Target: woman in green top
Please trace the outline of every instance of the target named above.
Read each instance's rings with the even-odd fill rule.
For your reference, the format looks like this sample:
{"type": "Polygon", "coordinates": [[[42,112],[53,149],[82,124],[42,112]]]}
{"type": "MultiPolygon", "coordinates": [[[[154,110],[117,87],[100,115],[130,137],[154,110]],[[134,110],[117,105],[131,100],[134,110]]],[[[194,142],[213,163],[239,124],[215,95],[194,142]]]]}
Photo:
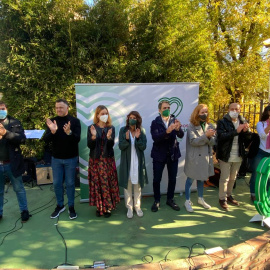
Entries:
{"type": "Polygon", "coordinates": [[[119,180],[119,186],[124,188],[125,203],[128,210],[127,214],[128,219],[133,217],[133,208],[134,208],[138,216],[141,217],[144,215],[141,209],[141,190],[148,181],[145,163],[144,151],[146,148],[147,141],[145,133],[145,130],[141,127],[142,121],[140,114],[136,111],[131,111],[127,116],[126,122],[126,126],[121,128],[119,134],[119,147],[121,151],[121,158],[119,174],[118,176],[119,180]],[[134,189],[134,203],[132,196],[132,186],[134,189]]]}
{"type": "Polygon", "coordinates": [[[195,108],[191,115],[190,119],[190,123],[187,129],[186,149],[186,153],[184,171],[187,176],[185,187],[185,195],[186,199],[185,203],[185,207],[188,212],[193,212],[192,203],[190,199],[191,186],[194,179],[198,180],[197,181],[198,197],[198,203],[208,210],[211,206],[204,201],[203,196],[203,191],[204,183],[210,176],[214,175],[214,169],[212,153],[212,147],[215,143],[215,131],[213,126],[209,122],[209,118],[208,109],[207,105],[203,104],[198,104],[195,108]]]}

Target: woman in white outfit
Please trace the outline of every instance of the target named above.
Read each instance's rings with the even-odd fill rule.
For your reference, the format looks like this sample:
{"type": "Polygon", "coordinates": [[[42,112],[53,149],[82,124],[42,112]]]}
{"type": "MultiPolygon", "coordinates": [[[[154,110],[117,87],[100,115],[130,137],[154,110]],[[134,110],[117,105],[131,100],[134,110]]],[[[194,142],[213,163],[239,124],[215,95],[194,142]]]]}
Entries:
{"type": "Polygon", "coordinates": [[[124,188],[125,203],[128,210],[127,215],[128,219],[133,217],[133,208],[139,217],[143,217],[143,212],[141,209],[141,190],[148,181],[145,164],[144,150],[146,149],[147,140],[146,139],[145,130],[141,127],[142,121],[140,114],[136,111],[131,111],[127,116],[126,122],[126,126],[121,128],[119,132],[119,147],[121,151],[121,159],[119,173],[119,186],[124,188]],[[132,196],[132,186],[134,190],[134,202],[132,196]]]}
{"type": "Polygon", "coordinates": [[[203,196],[204,181],[206,181],[210,176],[214,175],[214,169],[212,153],[212,147],[215,143],[215,131],[213,126],[209,122],[209,118],[208,109],[207,105],[203,104],[198,104],[194,110],[191,115],[190,123],[187,129],[186,149],[186,153],[184,171],[187,176],[185,187],[185,195],[186,199],[185,203],[185,207],[188,212],[194,212],[190,198],[191,187],[193,182],[193,180],[197,179],[198,200],[198,204],[202,205],[204,208],[209,209],[212,207],[204,201],[203,196]]]}

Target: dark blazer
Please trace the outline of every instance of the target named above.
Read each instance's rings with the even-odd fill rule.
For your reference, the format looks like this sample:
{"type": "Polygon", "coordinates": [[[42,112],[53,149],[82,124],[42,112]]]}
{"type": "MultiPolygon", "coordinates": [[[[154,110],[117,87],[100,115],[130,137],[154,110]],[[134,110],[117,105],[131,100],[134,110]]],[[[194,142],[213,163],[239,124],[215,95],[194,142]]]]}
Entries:
{"type": "Polygon", "coordinates": [[[18,177],[24,173],[25,171],[24,163],[22,154],[21,153],[20,144],[24,143],[26,139],[23,128],[20,121],[10,116],[7,116],[8,125],[6,129],[7,131],[4,137],[6,140],[8,144],[9,150],[9,154],[11,169],[12,173],[14,177],[18,177]]]}
{"type": "MultiPolygon", "coordinates": [[[[245,148],[249,145],[251,141],[251,137],[252,133],[250,131],[237,133],[237,131],[234,126],[231,117],[227,114],[226,114],[223,119],[219,120],[217,124],[217,159],[219,159],[225,162],[228,162],[230,155],[234,138],[236,136],[238,136],[239,154],[240,158],[245,156],[245,148]]],[[[239,115],[238,118],[241,124],[248,122],[243,117],[239,115]]]]}
{"type": "Polygon", "coordinates": [[[113,150],[115,135],[115,130],[114,126],[108,127],[104,127],[106,128],[102,129],[94,123],[93,127],[94,126],[97,132],[96,139],[92,141],[92,135],[90,129],[92,125],[91,124],[88,128],[87,135],[87,145],[90,149],[90,155],[89,153],[90,158],[94,159],[99,158],[102,154],[102,157],[114,157],[114,150],[113,150]],[[105,133],[105,137],[103,145],[103,152],[101,153],[102,132],[102,131],[103,129],[105,133]],[[112,134],[110,139],[108,141],[107,137],[108,129],[112,128],[112,134]]]}
{"type": "MultiPolygon", "coordinates": [[[[181,155],[179,147],[179,142],[178,142],[176,137],[183,138],[184,134],[183,129],[182,131],[181,127],[179,131],[174,130],[169,134],[166,133],[166,127],[160,115],[154,120],[152,121],[151,128],[151,133],[153,141],[153,145],[151,153],[151,157],[156,161],[163,162],[167,162],[168,158],[172,160],[172,161],[176,160],[181,157],[181,155]]],[[[169,125],[175,121],[175,119],[174,115],[170,115],[169,125]]]]}
{"type": "MultiPolygon", "coordinates": [[[[122,127],[119,132],[119,147],[121,151],[121,159],[119,173],[118,175],[119,185],[127,189],[129,177],[130,177],[131,150],[131,141],[126,139],[126,133],[128,129],[127,127],[122,127]]],[[[145,133],[145,131],[142,127],[140,137],[135,139],[135,147],[138,159],[138,169],[139,183],[141,188],[143,188],[145,184],[149,183],[148,182],[148,179],[146,169],[144,151],[146,149],[147,141],[145,133]]]]}

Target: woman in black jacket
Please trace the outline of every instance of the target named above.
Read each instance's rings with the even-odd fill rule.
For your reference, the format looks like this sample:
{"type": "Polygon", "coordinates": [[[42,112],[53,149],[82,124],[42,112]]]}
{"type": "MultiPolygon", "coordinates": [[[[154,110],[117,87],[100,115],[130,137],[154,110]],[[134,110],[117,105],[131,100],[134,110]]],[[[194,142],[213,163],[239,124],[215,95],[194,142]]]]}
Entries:
{"type": "Polygon", "coordinates": [[[89,202],[90,206],[97,206],[96,216],[111,217],[111,210],[116,209],[116,204],[120,201],[118,183],[117,174],[114,156],[113,145],[114,147],[115,129],[111,124],[111,120],[107,107],[100,105],[96,108],[95,112],[93,124],[88,127],[87,140],[87,144],[90,149],[90,153],[88,173],[89,187],[89,202]]]}

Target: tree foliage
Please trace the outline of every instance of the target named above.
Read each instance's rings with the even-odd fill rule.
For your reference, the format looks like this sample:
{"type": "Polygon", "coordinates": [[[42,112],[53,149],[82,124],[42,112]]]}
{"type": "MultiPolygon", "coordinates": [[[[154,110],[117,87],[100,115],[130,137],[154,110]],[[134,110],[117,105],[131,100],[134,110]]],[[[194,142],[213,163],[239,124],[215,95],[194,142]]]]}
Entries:
{"type": "MultiPolygon", "coordinates": [[[[262,41],[270,37],[269,10],[270,4],[268,0],[257,1],[253,0],[187,0],[96,0],[92,6],[88,6],[81,0],[1,0],[0,5],[0,91],[9,105],[9,112],[21,120],[27,129],[38,129],[45,128],[45,119],[54,115],[54,103],[57,98],[66,98],[71,104],[71,113],[75,113],[75,98],[74,83],[159,82],[200,82],[200,101],[209,104],[224,104],[230,100],[243,101],[256,100],[263,97],[268,84],[269,53],[262,50],[262,41]]],[[[31,148],[27,148],[28,154],[36,154],[40,145],[32,142],[31,148]]]]}

